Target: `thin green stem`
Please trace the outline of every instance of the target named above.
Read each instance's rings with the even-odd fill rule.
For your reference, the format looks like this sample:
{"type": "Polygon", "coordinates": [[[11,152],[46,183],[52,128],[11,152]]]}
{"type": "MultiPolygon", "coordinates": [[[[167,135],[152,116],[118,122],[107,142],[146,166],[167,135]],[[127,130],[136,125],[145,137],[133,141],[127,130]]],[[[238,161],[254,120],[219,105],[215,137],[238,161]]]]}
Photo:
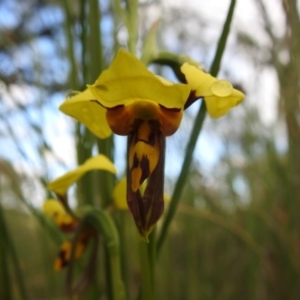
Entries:
{"type": "MultiPolygon", "coordinates": [[[[4,218],[1,205],[0,206],[0,228],[3,241],[3,245],[6,245],[4,251],[9,254],[12,260],[12,264],[16,278],[17,283],[19,288],[20,295],[20,299],[23,300],[28,300],[27,296],[25,286],[23,279],[24,278],[22,274],[18,257],[12,240],[8,232],[4,218]]],[[[13,294],[11,294],[7,296],[11,296],[13,294]]],[[[7,254],[6,257],[8,257],[7,254]]]]}
{"type": "Polygon", "coordinates": [[[213,62],[210,69],[210,73],[214,76],[218,74],[220,67],[222,57],[226,46],[227,40],[229,33],[235,7],[236,1],[237,0],[231,0],[226,19],[223,28],[221,35],[219,39],[216,51],[213,62]]]}
{"type": "Polygon", "coordinates": [[[120,248],[121,268],[122,276],[126,289],[126,298],[129,298],[129,284],[130,280],[128,275],[129,265],[127,258],[127,253],[128,237],[127,226],[126,217],[127,211],[120,210],[119,212],[118,210],[118,220],[117,224],[118,228],[120,243],[120,248]]]}
{"type": "Polygon", "coordinates": [[[116,300],[121,300],[125,299],[125,290],[124,285],[122,279],[121,271],[120,254],[120,246],[118,233],[116,228],[114,222],[111,217],[107,212],[103,211],[98,211],[94,210],[86,215],[85,221],[93,226],[97,231],[103,235],[106,247],[108,254],[110,273],[111,293],[111,299],[116,300]]]}
{"type": "MultiPolygon", "coordinates": [[[[181,171],[177,180],[170,205],[163,223],[162,227],[157,243],[157,253],[159,254],[161,248],[165,241],[168,231],[171,222],[175,215],[186,182],[188,178],[190,166],[193,158],[193,154],[206,114],[206,107],[204,101],[203,101],[196,117],[194,125],[191,134],[190,139],[187,145],[184,161],[182,166],[181,171]]],[[[236,1],[232,0],[226,18],[221,35],[219,39],[217,48],[210,72],[214,76],[216,76],[220,67],[221,60],[226,44],[233,15],[235,5],[236,1]]]]}
{"type": "Polygon", "coordinates": [[[193,158],[193,154],[198,138],[200,132],[206,115],[206,109],[205,102],[202,102],[201,106],[197,115],[186,150],[184,161],[172,196],[172,200],[163,223],[162,227],[157,243],[157,252],[158,254],[166,238],[169,226],[176,212],[182,193],[186,180],[188,177],[190,166],[193,158]]]}
{"type": "Polygon", "coordinates": [[[128,44],[129,51],[134,55],[136,54],[136,47],[138,35],[138,0],[127,0],[127,27],[129,37],[128,44]]]}
{"type": "Polygon", "coordinates": [[[102,17],[99,4],[99,1],[89,0],[89,13],[88,17],[90,32],[89,41],[92,46],[88,47],[89,55],[89,72],[88,81],[95,81],[104,67],[103,62],[102,39],[101,28],[100,26],[102,17]]]}
{"type": "Polygon", "coordinates": [[[9,270],[8,261],[9,252],[8,250],[6,238],[6,226],[3,214],[2,213],[2,208],[0,204],[0,298],[3,299],[12,300],[13,298],[11,286],[9,270]]]}
{"type": "Polygon", "coordinates": [[[151,300],[155,299],[155,255],[156,251],[155,246],[155,230],[153,230],[149,237],[149,243],[140,242],[140,254],[141,276],[141,293],[139,299],[144,300],[151,300]]]}
{"type": "MultiPolygon", "coordinates": [[[[86,14],[87,2],[85,1],[81,1],[80,6],[80,17],[81,31],[81,35],[80,35],[82,51],[81,56],[81,63],[82,73],[83,83],[85,84],[87,81],[87,72],[88,70],[87,65],[88,67],[87,60],[87,21],[86,14]]],[[[81,87],[84,88],[84,87],[85,86],[81,87]]]]}
{"type": "Polygon", "coordinates": [[[66,22],[65,27],[68,45],[68,56],[70,60],[71,65],[71,69],[70,76],[71,85],[73,88],[77,88],[78,86],[77,68],[74,50],[74,43],[72,31],[72,22],[71,13],[68,0],[63,0],[65,14],[66,22]]]}

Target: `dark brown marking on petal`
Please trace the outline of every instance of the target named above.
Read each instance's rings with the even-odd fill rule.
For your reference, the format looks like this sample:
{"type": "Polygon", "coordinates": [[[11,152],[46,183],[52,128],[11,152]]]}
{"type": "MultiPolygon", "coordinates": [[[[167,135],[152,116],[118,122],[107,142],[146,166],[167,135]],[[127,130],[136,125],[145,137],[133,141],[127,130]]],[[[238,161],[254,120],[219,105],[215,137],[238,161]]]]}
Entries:
{"type": "Polygon", "coordinates": [[[125,105],[121,104],[113,107],[105,107],[106,109],[111,111],[119,109],[125,107],[123,106],[125,105]]]}
{"type": "Polygon", "coordinates": [[[135,134],[133,133],[138,132],[138,129],[144,121],[140,119],[135,119],[132,125],[131,135],[132,134],[136,135],[134,137],[134,142],[135,144],[138,140],[138,136],[135,134]]]}
{"type": "Polygon", "coordinates": [[[156,136],[156,132],[153,130],[152,129],[148,137],[148,144],[153,146],[155,144],[156,136]]]}
{"type": "Polygon", "coordinates": [[[150,170],[149,161],[146,155],[143,155],[141,160],[140,162],[140,166],[142,170],[142,175],[140,180],[140,184],[141,184],[148,178],[150,174],[150,170]]]}
{"type": "Polygon", "coordinates": [[[151,132],[155,134],[155,135],[160,134],[161,130],[161,126],[158,120],[152,120],[148,121],[151,127],[151,132]]]}
{"type": "Polygon", "coordinates": [[[95,99],[92,99],[88,101],[93,102],[97,104],[98,104],[104,108],[108,110],[116,110],[123,107],[125,106],[123,104],[117,105],[113,107],[107,107],[102,104],[102,103],[95,99]]]}
{"type": "MultiPolygon", "coordinates": [[[[131,174],[132,166],[130,169],[129,162],[129,153],[130,147],[133,141],[137,137],[133,134],[132,134],[128,136],[127,149],[127,203],[133,217],[136,225],[140,233],[142,234],[144,225],[146,221],[146,216],[144,212],[143,206],[143,202],[141,194],[139,190],[138,189],[135,193],[132,189],[132,179],[131,174]]],[[[135,156],[133,164],[134,165],[139,162],[138,161],[135,154],[135,156]]]]}
{"type": "Polygon", "coordinates": [[[64,232],[67,233],[71,233],[75,231],[78,225],[78,222],[74,220],[73,222],[69,223],[65,223],[63,222],[59,224],[59,228],[64,232]]]}
{"type": "Polygon", "coordinates": [[[60,267],[59,268],[61,269],[69,265],[69,261],[66,257],[67,255],[67,251],[63,249],[59,249],[61,250],[59,251],[57,259],[59,262],[60,267]]]}
{"type": "MultiPolygon", "coordinates": [[[[127,165],[127,200],[128,206],[133,216],[136,225],[139,231],[143,236],[148,233],[158,220],[162,214],[164,209],[164,201],[163,196],[164,182],[165,138],[160,132],[155,132],[155,140],[159,143],[160,151],[160,157],[157,165],[151,174],[149,170],[149,162],[146,156],[143,156],[141,162],[138,162],[142,170],[142,174],[141,183],[147,178],[149,178],[147,186],[143,197],[138,189],[135,193],[132,189],[132,185],[131,170],[134,168],[127,165]]],[[[130,134],[128,138],[127,154],[129,162],[129,150],[133,140],[136,138],[134,134],[130,134]]],[[[133,165],[135,166],[138,160],[135,155],[133,165]]],[[[152,124],[155,126],[158,124],[152,124]]]]}
{"type": "Polygon", "coordinates": [[[130,170],[132,171],[133,169],[138,167],[139,165],[139,161],[137,157],[136,153],[134,154],[133,163],[130,170]]]}
{"type": "Polygon", "coordinates": [[[159,103],[160,108],[167,110],[171,112],[179,112],[182,110],[179,108],[168,108],[160,104],[159,103]]]}
{"type": "Polygon", "coordinates": [[[107,108],[105,106],[101,104],[98,100],[94,99],[93,99],[89,101],[92,102],[93,102],[103,107],[103,108],[107,108]]]}
{"type": "Polygon", "coordinates": [[[159,141],[161,152],[160,150],[160,155],[158,163],[156,167],[150,176],[148,182],[145,192],[143,196],[143,203],[149,207],[145,207],[147,214],[150,213],[147,218],[146,230],[148,230],[158,221],[164,210],[164,200],[163,196],[164,192],[164,173],[165,151],[165,138],[162,134],[158,138],[158,143],[159,141]]]}
{"type": "Polygon", "coordinates": [[[130,168],[129,163],[129,155],[130,145],[132,144],[132,140],[135,138],[133,134],[128,136],[127,149],[127,189],[126,193],[127,203],[132,215],[133,215],[134,220],[137,227],[140,232],[143,226],[142,225],[144,222],[145,217],[143,214],[143,210],[141,206],[142,202],[140,191],[133,192],[132,187],[132,183],[131,172],[132,168],[130,168]]]}
{"type": "Polygon", "coordinates": [[[196,92],[195,90],[192,90],[189,95],[188,99],[187,99],[185,104],[184,106],[184,110],[185,110],[197,100],[203,97],[199,96],[198,95],[197,97],[196,92]]]}

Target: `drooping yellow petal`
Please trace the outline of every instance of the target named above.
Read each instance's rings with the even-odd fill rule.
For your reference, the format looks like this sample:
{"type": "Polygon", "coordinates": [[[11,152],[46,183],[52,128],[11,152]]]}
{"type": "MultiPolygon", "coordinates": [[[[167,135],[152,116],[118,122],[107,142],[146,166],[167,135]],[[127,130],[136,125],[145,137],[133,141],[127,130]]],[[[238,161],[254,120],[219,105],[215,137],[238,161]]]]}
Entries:
{"type": "Polygon", "coordinates": [[[48,199],[44,202],[43,207],[43,209],[44,213],[52,218],[60,229],[65,232],[73,232],[76,228],[78,224],[78,220],[76,219],[66,211],[61,202],[55,199],[48,199]]]}
{"type": "Polygon", "coordinates": [[[107,123],[105,115],[107,110],[98,103],[90,100],[95,100],[95,98],[89,89],[84,90],[86,91],[79,93],[72,97],[67,99],[61,104],[60,109],[62,112],[76,119],[81,123],[85,125],[88,129],[98,137],[103,139],[111,135],[111,130],[107,123]]]}
{"type": "Polygon", "coordinates": [[[190,86],[191,90],[196,92],[196,96],[200,97],[204,97],[205,96],[210,95],[210,88],[211,86],[217,79],[208,73],[206,73],[202,70],[188,63],[184,63],[181,67],[181,70],[183,74],[184,74],[188,85],[190,86]]]}
{"type": "Polygon", "coordinates": [[[231,83],[225,80],[219,80],[211,75],[196,67],[187,63],[182,65],[181,70],[185,76],[187,83],[198,98],[203,97],[205,101],[209,115],[214,118],[220,117],[224,115],[233,107],[239,104],[244,98],[244,94],[237,90],[232,87],[231,83]]]}
{"type": "Polygon", "coordinates": [[[185,102],[190,92],[190,88],[186,85],[182,84],[171,84],[167,81],[161,80],[147,69],[136,57],[121,49],[118,53],[108,69],[104,71],[93,85],[88,85],[88,88],[96,99],[105,107],[110,108],[122,105],[129,105],[138,100],[151,100],[167,108],[183,108],[185,102]]]}
{"type": "Polygon", "coordinates": [[[57,194],[61,195],[65,195],[68,188],[87,172],[93,170],[105,170],[110,172],[114,174],[116,173],[116,169],[112,162],[105,156],[101,154],[92,157],[85,161],[86,162],[74,170],[66,173],[66,174],[60,177],[48,184],[48,189],[51,190],[57,194]]]}

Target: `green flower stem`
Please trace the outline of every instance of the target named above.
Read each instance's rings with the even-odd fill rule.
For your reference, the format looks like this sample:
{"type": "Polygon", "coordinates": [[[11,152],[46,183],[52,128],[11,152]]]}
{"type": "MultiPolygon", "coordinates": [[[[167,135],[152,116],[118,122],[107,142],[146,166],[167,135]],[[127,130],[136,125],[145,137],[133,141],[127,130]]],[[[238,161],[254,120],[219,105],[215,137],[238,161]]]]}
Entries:
{"type": "Polygon", "coordinates": [[[135,55],[136,53],[136,45],[138,37],[138,0],[127,0],[127,27],[129,38],[128,43],[128,47],[130,52],[135,55]]]}
{"type": "Polygon", "coordinates": [[[121,274],[120,253],[120,249],[118,233],[113,220],[107,212],[98,210],[93,210],[86,215],[84,221],[90,224],[100,233],[104,236],[104,241],[108,254],[110,273],[111,290],[112,300],[125,300],[125,290],[121,274]]]}
{"type": "MultiPolygon", "coordinates": [[[[111,202],[111,197],[115,183],[116,178],[114,174],[109,173],[105,171],[98,171],[99,176],[97,180],[101,183],[100,190],[96,192],[100,194],[101,200],[101,205],[103,208],[108,206],[111,202]]],[[[112,161],[113,161],[114,157],[114,143],[113,136],[111,136],[103,140],[98,139],[97,141],[98,151],[106,156],[112,161]]]]}
{"type": "Polygon", "coordinates": [[[77,67],[74,50],[74,43],[72,31],[72,20],[70,8],[68,0],[64,0],[63,2],[66,22],[65,27],[68,45],[68,50],[67,48],[68,54],[68,58],[69,56],[71,66],[70,79],[71,86],[74,88],[78,87],[77,67]]]}
{"type": "Polygon", "coordinates": [[[140,242],[140,249],[141,281],[140,300],[151,300],[155,299],[155,259],[156,250],[155,247],[155,228],[149,236],[149,243],[140,242]]]}
{"type": "MultiPolygon", "coordinates": [[[[101,21],[101,13],[99,3],[99,1],[89,0],[89,13],[88,17],[90,32],[89,38],[89,42],[92,43],[93,47],[88,47],[88,55],[89,59],[88,68],[88,75],[87,82],[94,82],[105,67],[103,57],[102,34],[99,25],[101,21]]],[[[103,171],[98,172],[97,182],[101,182],[101,187],[98,191],[94,189],[98,187],[94,187],[90,190],[94,194],[100,194],[101,202],[101,207],[105,207],[109,204],[115,180],[115,176],[103,171]]],[[[112,136],[108,138],[103,140],[97,139],[98,152],[105,155],[113,161],[113,151],[114,145],[112,136]]]]}
{"type": "MultiPolygon", "coordinates": [[[[0,298],[2,299],[13,300],[12,292],[11,288],[10,279],[8,268],[7,254],[8,254],[3,240],[3,236],[1,236],[0,239],[0,298]]],[[[1,232],[3,228],[0,228],[1,232]]]]}
{"type": "Polygon", "coordinates": [[[232,21],[236,0],[231,0],[226,19],[223,28],[221,35],[218,42],[217,48],[213,62],[211,66],[210,71],[211,75],[215,76],[218,74],[220,67],[222,57],[226,46],[227,40],[230,30],[230,26],[232,21]]]}
{"type": "Polygon", "coordinates": [[[129,299],[129,293],[130,279],[128,275],[129,265],[129,263],[127,259],[127,254],[128,236],[127,227],[126,216],[128,212],[126,211],[120,210],[116,213],[118,213],[118,221],[117,223],[120,241],[120,248],[121,254],[120,252],[121,262],[121,266],[122,276],[126,289],[126,298],[129,299]]]}
{"type": "MultiPolygon", "coordinates": [[[[83,82],[86,83],[87,81],[87,74],[88,68],[87,59],[86,54],[87,56],[87,17],[86,19],[87,2],[85,1],[81,1],[80,6],[80,18],[81,32],[80,37],[82,50],[81,55],[81,62],[82,74],[83,82]]],[[[82,86],[83,89],[86,86],[82,86]]]]}
{"type": "MultiPolygon", "coordinates": [[[[7,260],[8,256],[10,256],[12,260],[12,264],[15,274],[18,287],[19,287],[20,297],[21,300],[28,300],[26,293],[25,285],[23,279],[24,278],[22,274],[17,254],[14,247],[13,242],[8,232],[4,218],[3,210],[0,204],[0,229],[1,237],[0,239],[1,243],[0,250],[1,257],[3,253],[4,254],[1,260],[3,259],[1,267],[6,268],[1,271],[6,278],[1,278],[1,281],[4,279],[3,284],[9,284],[5,288],[4,292],[6,297],[2,299],[12,299],[12,292],[9,285],[10,285],[9,280],[10,282],[7,260]]],[[[2,288],[2,281],[0,287],[2,288]]]]}
{"type": "Polygon", "coordinates": [[[9,270],[8,261],[8,255],[9,253],[7,245],[6,236],[6,226],[3,214],[2,213],[2,208],[0,204],[0,298],[3,299],[12,300],[13,298],[11,286],[9,270]]]}
{"type": "MultiPolygon", "coordinates": [[[[186,150],[184,161],[182,166],[180,174],[177,180],[170,205],[163,223],[162,227],[157,243],[157,253],[159,254],[162,246],[165,241],[170,224],[176,212],[186,181],[188,178],[190,166],[193,158],[193,154],[206,114],[206,109],[205,102],[203,101],[196,118],[186,150]]],[[[230,5],[220,38],[218,44],[215,56],[210,71],[213,76],[216,76],[219,70],[222,56],[225,48],[229,32],[234,10],[235,5],[236,1],[232,0],[230,5]]]]}
{"type": "MultiPolygon", "coordinates": [[[[66,34],[68,46],[67,48],[69,61],[71,66],[70,79],[70,84],[73,90],[79,90],[80,86],[78,79],[77,65],[75,56],[74,47],[74,39],[72,31],[72,19],[70,5],[69,1],[65,0],[63,2],[66,22],[65,27],[66,34]]],[[[82,146],[82,142],[87,143],[87,139],[86,134],[81,133],[82,129],[82,125],[77,123],[76,129],[77,153],[77,158],[78,164],[82,163],[90,156],[88,152],[82,146]]],[[[78,185],[78,196],[79,202],[85,202],[86,199],[92,200],[93,198],[91,191],[90,183],[93,182],[89,179],[91,178],[91,174],[87,174],[78,185]],[[85,192],[90,193],[89,197],[85,197],[85,192]]],[[[85,9],[82,6],[81,9],[85,9]]]]}
{"type": "Polygon", "coordinates": [[[90,32],[88,39],[89,43],[93,46],[88,47],[89,55],[89,59],[88,70],[89,74],[88,79],[87,77],[88,82],[94,82],[97,78],[104,67],[103,62],[102,40],[102,36],[100,28],[101,18],[101,13],[99,3],[99,1],[89,0],[89,13],[88,17],[90,32]]]}
{"type": "Polygon", "coordinates": [[[181,196],[184,186],[189,174],[189,169],[193,158],[193,154],[198,138],[200,132],[206,115],[206,109],[205,102],[203,101],[196,118],[190,138],[188,145],[187,145],[185,157],[181,170],[180,174],[177,180],[170,205],[165,218],[163,222],[162,228],[157,242],[157,252],[158,254],[166,238],[169,226],[176,212],[181,196]]]}

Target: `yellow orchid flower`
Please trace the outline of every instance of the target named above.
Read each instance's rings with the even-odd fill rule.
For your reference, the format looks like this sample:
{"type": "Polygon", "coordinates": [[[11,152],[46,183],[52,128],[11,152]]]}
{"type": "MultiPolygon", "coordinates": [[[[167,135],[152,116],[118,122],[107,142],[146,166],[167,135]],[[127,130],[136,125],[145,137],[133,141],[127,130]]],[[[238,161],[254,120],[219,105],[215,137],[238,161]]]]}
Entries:
{"type": "Polygon", "coordinates": [[[105,170],[115,174],[116,172],[115,166],[113,164],[105,155],[99,154],[98,156],[92,157],[87,160],[81,165],[74,170],[66,173],[66,174],[56,179],[48,184],[48,189],[54,192],[59,195],[66,195],[67,189],[87,172],[93,170],[99,169],[100,170],[105,170]]]}
{"type": "MultiPolygon", "coordinates": [[[[48,184],[48,188],[57,194],[58,198],[62,200],[63,203],[54,199],[48,199],[43,206],[44,213],[52,217],[53,217],[58,226],[66,233],[74,232],[78,227],[80,220],[67,212],[64,205],[68,205],[63,202],[67,199],[66,194],[69,187],[87,172],[96,169],[109,171],[114,174],[116,173],[116,169],[112,162],[105,156],[101,154],[86,160],[85,162],[74,170],[69,172],[53,181],[48,184]]],[[[62,245],[54,267],[58,271],[70,263],[73,244],[72,240],[67,240],[62,245]]],[[[74,259],[76,260],[80,258],[85,249],[88,242],[93,234],[91,229],[85,229],[80,233],[74,249],[74,259]]]]}
{"type": "Polygon", "coordinates": [[[57,272],[58,271],[69,265],[71,261],[72,257],[71,258],[72,252],[73,250],[74,252],[73,260],[77,260],[81,258],[85,250],[90,239],[93,235],[93,231],[89,229],[86,230],[84,230],[79,234],[78,239],[76,242],[74,250],[73,249],[73,243],[75,243],[71,240],[66,240],[61,246],[57,257],[54,264],[54,268],[57,272]]]}
{"type": "Polygon", "coordinates": [[[211,75],[198,68],[195,66],[188,63],[184,63],[181,67],[181,71],[185,76],[187,83],[191,88],[192,92],[192,97],[187,102],[185,108],[186,108],[191,104],[198,98],[203,98],[206,104],[207,110],[209,114],[212,118],[216,118],[220,117],[224,115],[233,107],[239,104],[245,97],[243,93],[237,90],[232,87],[231,83],[225,80],[219,80],[211,75]]]}
{"type": "Polygon", "coordinates": [[[74,232],[74,231],[78,225],[78,220],[76,219],[66,211],[64,207],[61,203],[61,202],[55,199],[49,199],[45,201],[43,205],[43,209],[44,213],[54,219],[55,222],[60,229],[65,232],[74,232]]]}
{"type": "Polygon", "coordinates": [[[100,127],[107,128],[107,124],[115,134],[128,136],[128,144],[127,193],[127,202],[141,236],[146,238],[149,233],[163,212],[164,207],[163,194],[163,188],[165,137],[175,133],[180,124],[185,103],[190,93],[190,87],[185,84],[174,84],[167,80],[153,74],[134,56],[121,49],[118,53],[108,69],[103,72],[93,85],[89,85],[86,91],[66,100],[60,107],[61,111],[75,118],[84,124],[96,134],[100,131],[100,127]],[[106,109],[106,120],[103,119],[102,114],[97,123],[99,127],[97,133],[90,124],[95,122],[94,114],[90,119],[82,117],[82,109],[88,102],[97,103],[101,109],[106,109]],[[141,194],[140,186],[148,178],[146,190],[141,194]]]}

